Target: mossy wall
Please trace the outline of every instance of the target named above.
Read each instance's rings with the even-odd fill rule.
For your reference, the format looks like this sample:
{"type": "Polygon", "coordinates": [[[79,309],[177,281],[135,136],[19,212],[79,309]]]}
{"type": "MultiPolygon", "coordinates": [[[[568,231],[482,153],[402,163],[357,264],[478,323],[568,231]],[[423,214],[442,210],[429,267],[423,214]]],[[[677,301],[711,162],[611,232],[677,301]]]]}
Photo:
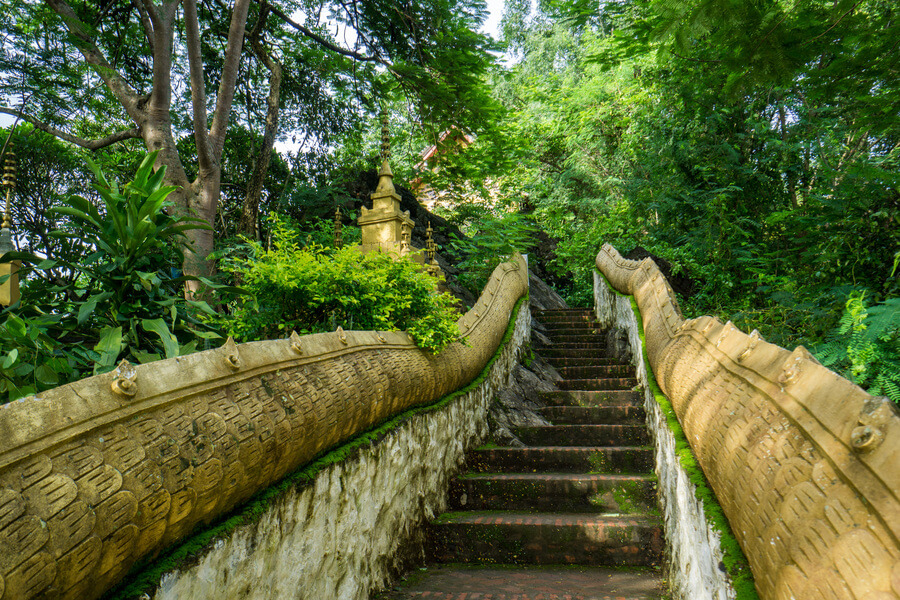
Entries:
{"type": "Polygon", "coordinates": [[[594,271],[595,314],[605,328],[621,328],[627,332],[638,379],[642,384],[647,422],[653,438],[658,489],[666,534],[667,577],[672,598],[679,600],[695,600],[699,598],[714,600],[758,600],[748,565],[701,470],[698,466],[669,401],[660,390],[648,365],[639,308],[633,297],[620,294],[613,289],[601,273],[594,271]]]}
{"type": "Polygon", "coordinates": [[[367,599],[372,592],[385,588],[408,565],[423,560],[424,524],[446,509],[448,484],[463,463],[465,451],[482,442],[488,434],[487,411],[494,394],[506,385],[530,338],[530,312],[525,299],[517,307],[502,344],[483,372],[469,385],[432,405],[407,411],[326,454],[252,502],[226,522],[199,535],[136,574],[111,597],[132,599],[150,591],[155,599],[228,599],[298,597],[312,600],[322,598],[367,599]]]}

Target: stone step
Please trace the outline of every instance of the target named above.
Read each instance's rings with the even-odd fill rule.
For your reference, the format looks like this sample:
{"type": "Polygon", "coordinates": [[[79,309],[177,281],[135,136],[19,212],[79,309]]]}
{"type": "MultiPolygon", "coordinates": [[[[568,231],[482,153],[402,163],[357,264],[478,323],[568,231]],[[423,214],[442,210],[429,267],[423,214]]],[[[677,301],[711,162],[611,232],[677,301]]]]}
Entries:
{"type": "Polygon", "coordinates": [[[607,344],[605,340],[599,335],[591,333],[586,333],[570,332],[569,329],[564,331],[551,333],[547,334],[554,346],[558,346],[562,344],[573,344],[577,345],[588,344],[598,344],[605,348],[607,344]]]}
{"type": "Polygon", "coordinates": [[[634,391],[630,390],[572,390],[542,391],[538,392],[538,397],[548,404],[555,406],[571,406],[602,407],[610,404],[617,405],[628,404],[643,405],[643,394],[638,391],[634,391]]]}
{"type": "Polygon", "coordinates": [[[554,321],[542,324],[545,329],[554,332],[563,332],[568,330],[572,330],[579,333],[589,331],[599,332],[604,331],[598,321],[594,320],[577,319],[570,321],[554,321]]]}
{"type": "Polygon", "coordinates": [[[525,445],[541,447],[548,446],[554,447],[563,446],[587,447],[605,446],[642,446],[650,443],[650,438],[645,425],[599,424],[579,425],[550,425],[518,427],[514,429],[516,435],[525,445]]]}
{"type": "Polygon", "coordinates": [[[484,566],[430,564],[425,570],[417,570],[393,589],[376,596],[375,600],[496,600],[656,600],[663,597],[662,580],[658,569],[649,567],[623,569],[587,566],[529,566],[500,564],[484,566]]]}
{"type": "Polygon", "coordinates": [[[467,467],[471,472],[492,473],[524,473],[547,472],[592,473],[599,474],[650,474],[654,467],[653,447],[639,446],[599,447],[584,447],[558,446],[556,447],[524,448],[506,447],[476,449],[468,454],[467,467]]]}
{"type": "Polygon", "coordinates": [[[556,367],[561,376],[565,379],[586,379],[635,377],[635,370],[632,365],[624,364],[618,364],[616,365],[567,366],[563,367],[556,367]]]}
{"type": "Polygon", "coordinates": [[[596,407],[572,406],[551,406],[540,409],[540,414],[555,425],[581,425],[607,423],[612,424],[626,424],[643,425],[645,421],[645,412],[643,406],[638,404],[628,404],[612,405],[596,407]]]}
{"type": "Polygon", "coordinates": [[[652,565],[659,564],[663,547],[662,529],[657,518],[644,516],[610,516],[587,513],[556,514],[497,511],[446,512],[430,524],[428,556],[437,562],[491,562],[541,564],[569,564],[619,566],[652,565]]]}
{"type": "Polygon", "coordinates": [[[596,319],[594,315],[590,313],[568,313],[564,314],[538,314],[533,317],[539,322],[545,325],[552,323],[573,323],[596,322],[596,319]]]}
{"type": "Polygon", "coordinates": [[[634,514],[656,511],[656,485],[654,476],[646,475],[575,474],[568,473],[510,474],[491,474],[468,474],[450,482],[450,510],[512,510],[566,512],[598,512],[612,514],[634,514]]]}
{"type": "Polygon", "coordinates": [[[577,344],[573,345],[569,344],[554,344],[551,346],[540,346],[536,348],[538,354],[546,358],[610,358],[606,351],[606,344],[577,344]]]}
{"type": "Polygon", "coordinates": [[[593,309],[589,308],[569,308],[565,309],[547,309],[534,311],[534,316],[549,316],[574,315],[593,315],[594,313],[593,309]]]}
{"type": "Polygon", "coordinates": [[[543,356],[543,352],[541,352],[542,357],[550,364],[558,369],[562,367],[575,366],[603,366],[624,364],[614,358],[609,358],[588,356],[566,357],[549,357],[543,356]]]}
{"type": "Polygon", "coordinates": [[[638,383],[636,379],[631,376],[626,378],[601,378],[579,379],[564,379],[557,382],[557,387],[561,390],[578,390],[589,391],[612,390],[630,390],[636,387],[638,383]]]}

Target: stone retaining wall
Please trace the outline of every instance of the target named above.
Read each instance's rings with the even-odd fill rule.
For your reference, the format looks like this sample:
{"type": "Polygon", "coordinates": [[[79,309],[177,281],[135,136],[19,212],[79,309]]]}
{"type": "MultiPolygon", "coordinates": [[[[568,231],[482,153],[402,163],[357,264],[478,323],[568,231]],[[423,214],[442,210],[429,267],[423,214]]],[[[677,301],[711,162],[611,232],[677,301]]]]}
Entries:
{"type": "Polygon", "coordinates": [[[0,598],[96,598],[127,573],[136,562],[155,555],[194,530],[207,525],[326,450],[411,407],[429,404],[468,384],[480,374],[503,340],[514,305],[527,293],[527,264],[519,256],[496,269],[477,304],[457,322],[468,344],[454,343],[435,357],[419,350],[403,332],[338,332],[234,345],[96,376],[0,407],[0,598]]]}
{"type": "Polygon", "coordinates": [[[530,337],[530,315],[528,303],[521,304],[513,334],[490,369],[488,376],[476,387],[435,410],[413,415],[373,445],[359,450],[352,457],[323,469],[309,486],[290,489],[280,496],[255,523],[242,527],[204,553],[191,568],[163,576],[155,600],[220,599],[226,590],[228,599],[306,598],[310,599],[367,600],[371,591],[383,589],[407,563],[424,561],[424,524],[446,509],[448,483],[463,464],[465,452],[487,438],[487,411],[496,392],[506,386],[524,345],[530,337]]]}
{"type": "Polygon", "coordinates": [[[634,296],[640,309],[650,367],[672,406],[697,459],[713,489],[750,564],[760,597],[766,600],[899,600],[900,596],[900,419],[896,407],[885,398],[876,398],[817,363],[803,347],[789,351],[762,340],[756,331],[748,335],[709,316],[684,321],[670,287],[652,260],[628,261],[609,245],[604,245],[595,263],[617,291],[634,296]]]}

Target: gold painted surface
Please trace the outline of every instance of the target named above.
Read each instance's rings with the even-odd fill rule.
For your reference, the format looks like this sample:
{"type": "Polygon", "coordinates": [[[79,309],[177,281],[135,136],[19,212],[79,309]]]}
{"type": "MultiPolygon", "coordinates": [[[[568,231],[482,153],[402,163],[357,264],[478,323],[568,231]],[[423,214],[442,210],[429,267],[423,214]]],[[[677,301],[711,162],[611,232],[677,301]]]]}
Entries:
{"type": "Polygon", "coordinates": [[[416,348],[405,333],[348,331],[242,344],[227,343],[223,348],[144,365],[121,365],[117,371],[87,379],[0,407],[0,599],[96,598],[117,581],[141,558],[151,557],[200,526],[217,518],[327,449],[411,407],[432,402],[474,380],[497,350],[516,302],[527,292],[527,265],[520,256],[496,269],[477,306],[458,321],[468,344],[454,343],[435,357],[416,348]],[[135,395],[118,393],[112,384],[117,380],[128,380],[135,395]]]}
{"type": "Polygon", "coordinates": [[[640,308],[650,364],[662,391],[666,394],[752,568],[758,591],[763,600],[900,600],[900,414],[886,398],[876,398],[816,362],[802,346],[791,352],[708,316],[684,321],[669,285],[652,260],[634,261],[625,259],[607,243],[596,258],[596,265],[618,292],[634,296],[640,308]]]}

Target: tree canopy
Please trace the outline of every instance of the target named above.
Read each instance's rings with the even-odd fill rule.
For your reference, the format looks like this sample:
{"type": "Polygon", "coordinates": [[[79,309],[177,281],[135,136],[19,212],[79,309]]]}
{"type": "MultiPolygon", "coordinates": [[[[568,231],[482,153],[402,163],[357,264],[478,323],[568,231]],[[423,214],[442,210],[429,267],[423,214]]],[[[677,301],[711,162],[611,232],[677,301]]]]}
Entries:
{"type": "MultiPolygon", "coordinates": [[[[374,109],[380,98],[402,93],[425,122],[437,124],[460,120],[476,128],[488,103],[480,79],[491,60],[490,40],[472,30],[484,18],[484,4],[480,0],[419,2],[304,2],[161,0],[108,1],[14,0],[6,6],[11,17],[1,25],[4,41],[0,72],[0,112],[12,113],[24,101],[23,118],[36,128],[93,151],[131,139],[140,139],[148,151],[158,151],[157,167],[166,166],[166,183],[175,187],[172,198],[180,210],[214,224],[221,194],[223,155],[230,131],[242,126],[263,138],[251,194],[259,195],[274,140],[286,134],[311,136],[323,145],[354,126],[361,112],[374,109]],[[336,22],[345,39],[340,41],[330,29],[336,22]],[[193,145],[178,144],[186,135],[193,138],[193,145]],[[264,98],[258,93],[259,87],[270,88],[264,98]],[[277,125],[282,112],[285,116],[283,129],[277,125]]],[[[206,257],[213,249],[213,230],[191,231],[193,245],[184,263],[187,273],[207,273],[206,257]]]]}
{"type": "MultiPolygon", "coordinates": [[[[134,165],[138,151],[157,150],[175,205],[213,224],[219,240],[240,232],[253,238],[264,212],[330,214],[374,160],[379,143],[373,116],[385,106],[390,113],[396,174],[446,192],[440,212],[481,242],[457,244],[463,264],[482,264],[484,256],[540,231],[535,263],[577,303],[584,303],[591,260],[602,242],[658,255],[689,282],[683,300],[687,312],[717,314],[783,345],[805,343],[864,375],[866,361],[900,365],[900,319],[895,306],[900,245],[900,20],[891,0],[603,0],[507,0],[498,44],[476,31],[486,14],[481,0],[430,0],[424,3],[233,0],[11,0],[11,19],[1,24],[0,112],[15,112],[24,99],[24,117],[37,132],[25,146],[53,149],[53,173],[79,162],[70,149],[48,141],[51,135],[91,151],[108,172],[134,165]],[[455,129],[468,135],[466,144],[445,143],[432,170],[420,164],[421,152],[455,129]],[[291,153],[274,151],[277,142],[296,144],[291,153]]],[[[195,243],[185,266],[188,274],[202,274],[214,242],[213,230],[189,231],[195,243]]],[[[65,194],[70,186],[57,181],[29,197],[65,194]]],[[[31,218],[35,230],[56,226],[31,218]]],[[[90,180],[82,168],[73,180],[90,180]]]]}

